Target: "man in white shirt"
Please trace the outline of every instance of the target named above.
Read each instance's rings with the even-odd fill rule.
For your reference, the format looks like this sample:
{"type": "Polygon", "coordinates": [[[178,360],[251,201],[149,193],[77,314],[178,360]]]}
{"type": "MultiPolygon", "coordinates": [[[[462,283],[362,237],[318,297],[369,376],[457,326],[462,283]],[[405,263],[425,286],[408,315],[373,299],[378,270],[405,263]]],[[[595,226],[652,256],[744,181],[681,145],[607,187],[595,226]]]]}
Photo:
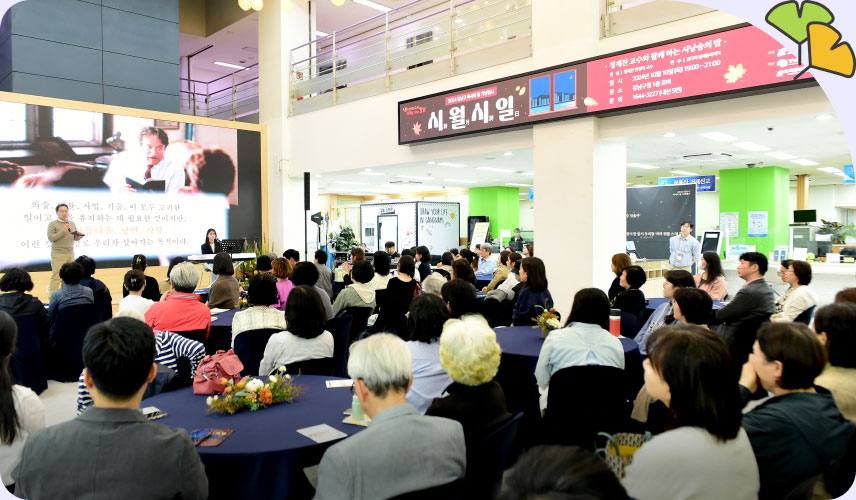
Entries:
{"type": "Polygon", "coordinates": [[[153,127],[144,127],[140,133],[139,138],[140,149],[136,151],[124,152],[114,158],[104,178],[104,182],[114,191],[137,191],[125,180],[127,178],[142,184],[149,180],[165,180],[165,193],[175,193],[185,186],[185,171],[183,165],[170,162],[164,159],[164,151],[169,142],[168,136],[162,129],[153,127]]]}
{"type": "Polygon", "coordinates": [[[681,233],[670,238],[670,253],[669,262],[672,269],[680,269],[692,272],[692,264],[698,261],[701,256],[701,245],[697,239],[692,236],[693,224],[689,221],[684,221],[681,225],[681,233]]]}

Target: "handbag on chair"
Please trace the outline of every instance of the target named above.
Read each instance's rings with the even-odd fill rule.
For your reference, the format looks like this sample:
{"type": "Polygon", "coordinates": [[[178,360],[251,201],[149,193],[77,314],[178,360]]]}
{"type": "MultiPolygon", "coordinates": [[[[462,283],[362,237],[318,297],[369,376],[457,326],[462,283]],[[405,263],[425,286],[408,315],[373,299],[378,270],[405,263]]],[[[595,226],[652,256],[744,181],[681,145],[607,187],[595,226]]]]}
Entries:
{"type": "Polygon", "coordinates": [[[213,355],[206,356],[199,364],[193,382],[193,394],[211,395],[217,393],[223,393],[225,386],[221,382],[222,379],[232,380],[236,382],[241,379],[241,372],[244,368],[242,363],[232,348],[227,351],[219,350],[213,355]]]}

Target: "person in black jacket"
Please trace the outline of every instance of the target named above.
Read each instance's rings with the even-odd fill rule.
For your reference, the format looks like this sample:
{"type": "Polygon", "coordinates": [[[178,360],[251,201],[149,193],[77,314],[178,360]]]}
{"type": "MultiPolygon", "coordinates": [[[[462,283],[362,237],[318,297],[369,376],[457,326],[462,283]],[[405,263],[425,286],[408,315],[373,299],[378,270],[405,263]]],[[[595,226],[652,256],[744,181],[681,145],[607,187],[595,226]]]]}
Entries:
{"type": "Polygon", "coordinates": [[[425,246],[419,246],[416,250],[416,257],[415,259],[418,264],[418,275],[420,279],[420,282],[430,275],[432,273],[431,266],[431,255],[429,249],[425,246]]]}
{"type": "Polygon", "coordinates": [[[397,276],[389,280],[384,293],[378,294],[378,315],[372,330],[376,332],[386,332],[395,333],[406,340],[409,336],[407,326],[407,314],[411,302],[415,295],[418,284],[413,277],[415,270],[415,264],[412,257],[406,255],[399,258],[397,270],[397,276]]]}
{"type": "Polygon", "coordinates": [[[746,402],[759,384],[774,396],[744,415],[743,424],[752,445],[759,469],[761,484],[759,500],[782,499],[798,486],[820,474],[829,464],[845,453],[854,433],[854,425],[843,417],[827,389],[814,385],[814,380],[824,369],[826,362],[826,352],[817,337],[806,325],[799,323],[771,323],[760,328],[748,362],[743,367],[739,383],[742,396],[746,402]]]}
{"type": "Polygon", "coordinates": [[[0,291],[6,292],[0,295],[0,311],[4,311],[14,317],[33,317],[37,325],[39,336],[43,344],[48,338],[50,327],[50,322],[46,309],[40,300],[29,293],[35,287],[28,272],[21,268],[8,269],[0,280],[0,291]]]}
{"type": "Polygon", "coordinates": [[[102,314],[102,320],[106,320],[112,318],[112,297],[110,291],[102,281],[92,277],[96,269],[96,262],[90,256],[82,255],[74,261],[82,265],[84,273],[79,284],[92,289],[95,304],[99,306],[102,314]]]}
{"type": "Polygon", "coordinates": [[[623,268],[620,278],[620,284],[624,291],[620,292],[615,298],[612,303],[613,307],[633,315],[637,318],[641,318],[642,313],[646,307],[646,300],[644,294],[639,288],[647,281],[647,275],[641,266],[634,265],[623,268]]]}
{"type": "Polygon", "coordinates": [[[620,280],[623,269],[634,264],[626,253],[617,253],[612,256],[611,261],[611,269],[615,277],[607,293],[609,301],[612,302],[618,294],[625,290],[620,284],[620,280]]]}
{"type": "MultiPolygon", "coordinates": [[[[145,287],[143,291],[142,297],[153,301],[158,302],[160,298],[159,286],[156,278],[146,275],[145,278],[145,287]]],[[[138,270],[144,273],[147,266],[147,260],[144,254],[136,254],[132,260],[132,270],[138,270]]],[[[123,298],[129,295],[129,293],[127,289],[123,287],[123,298]]]]}
{"type": "Polygon", "coordinates": [[[217,236],[216,230],[210,227],[206,233],[206,237],[205,242],[201,246],[201,254],[216,254],[222,252],[222,247],[220,242],[217,236]]]}

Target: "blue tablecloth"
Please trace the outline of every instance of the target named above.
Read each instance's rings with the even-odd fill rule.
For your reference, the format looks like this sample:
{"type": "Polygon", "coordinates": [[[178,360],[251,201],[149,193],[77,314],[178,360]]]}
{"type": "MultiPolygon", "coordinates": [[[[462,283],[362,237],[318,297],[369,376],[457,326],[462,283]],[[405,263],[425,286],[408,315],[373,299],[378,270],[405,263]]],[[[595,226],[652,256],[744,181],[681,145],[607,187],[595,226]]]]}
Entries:
{"type": "MultiPolygon", "coordinates": [[[[533,371],[539,355],[543,341],[540,328],[534,328],[530,326],[521,326],[517,327],[499,328],[494,329],[503,354],[517,355],[531,358],[533,371]]],[[[630,339],[621,339],[626,354],[639,347],[630,339]]]]}
{"type": "Polygon", "coordinates": [[[295,381],[309,389],[291,404],[285,403],[254,412],[246,411],[234,415],[206,414],[205,396],[192,394],[192,388],[169,392],[144,400],[141,407],[154,406],[167,412],[168,416],[157,422],[175,428],[183,428],[188,431],[211,428],[228,428],[236,431],[218,447],[198,447],[209,481],[210,499],[258,499],[311,498],[313,492],[301,469],[318,463],[325,450],[336,442],[316,443],[295,430],[321,424],[327,424],[351,436],[364,428],[342,423],[344,409],[350,408],[352,396],[349,388],[326,388],[325,381],[335,377],[300,375],[295,381]]]}
{"type": "Polygon", "coordinates": [[[232,309],[227,311],[216,314],[212,317],[211,328],[208,338],[205,343],[206,351],[207,354],[212,354],[219,350],[228,350],[231,346],[231,328],[234,315],[242,309],[232,309]]]}

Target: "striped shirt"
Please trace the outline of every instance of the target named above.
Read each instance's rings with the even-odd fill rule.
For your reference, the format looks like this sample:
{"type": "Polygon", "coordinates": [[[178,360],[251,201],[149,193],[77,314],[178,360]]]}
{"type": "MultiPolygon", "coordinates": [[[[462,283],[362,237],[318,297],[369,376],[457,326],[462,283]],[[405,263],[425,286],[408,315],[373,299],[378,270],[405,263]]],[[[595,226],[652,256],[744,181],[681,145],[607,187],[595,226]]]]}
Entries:
{"type": "MultiPolygon", "coordinates": [[[[191,366],[191,377],[193,377],[200,362],[205,356],[205,348],[202,343],[165,331],[155,331],[156,351],[154,362],[170,368],[176,371],[179,358],[187,358],[191,366]]],[[[84,376],[82,372],[79,378],[77,409],[78,415],[92,404],[91,396],[84,382],[84,376]]]]}

